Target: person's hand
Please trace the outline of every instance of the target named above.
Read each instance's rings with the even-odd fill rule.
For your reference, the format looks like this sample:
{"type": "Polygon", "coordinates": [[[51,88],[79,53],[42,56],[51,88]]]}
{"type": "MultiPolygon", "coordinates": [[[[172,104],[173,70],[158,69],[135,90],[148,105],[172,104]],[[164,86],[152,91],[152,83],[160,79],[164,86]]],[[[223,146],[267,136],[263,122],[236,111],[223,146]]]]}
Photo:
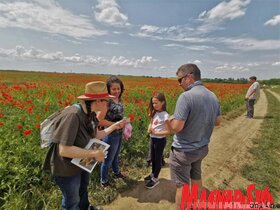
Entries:
{"type": "Polygon", "coordinates": [[[122,129],[124,126],[126,122],[126,119],[123,119],[113,124],[113,128],[116,129],[122,129]]]}
{"type": "Polygon", "coordinates": [[[169,123],[170,122],[174,119],[174,116],[172,114],[168,119],[169,123]]]}
{"type": "Polygon", "coordinates": [[[151,129],[151,132],[149,133],[156,135],[157,135],[157,131],[156,133],[155,129],[151,129]]]}
{"type": "Polygon", "coordinates": [[[149,134],[152,133],[152,128],[150,126],[147,131],[149,134]]]}
{"type": "Polygon", "coordinates": [[[103,151],[101,150],[93,150],[93,157],[99,162],[103,162],[105,158],[105,155],[103,151]]]}

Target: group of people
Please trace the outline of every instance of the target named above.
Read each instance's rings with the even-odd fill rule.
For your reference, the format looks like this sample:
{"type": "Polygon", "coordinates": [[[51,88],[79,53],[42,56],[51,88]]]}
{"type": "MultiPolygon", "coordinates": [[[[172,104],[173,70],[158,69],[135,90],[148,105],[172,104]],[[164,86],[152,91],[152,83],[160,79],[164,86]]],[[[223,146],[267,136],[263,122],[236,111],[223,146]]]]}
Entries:
{"type": "MultiPolygon", "coordinates": [[[[106,83],[97,81],[86,84],[84,95],[78,96],[80,109],[74,106],[64,110],[59,118],[53,137],[54,141],[47,154],[44,164],[45,170],[50,170],[55,182],[59,187],[62,193],[62,210],[73,210],[102,209],[98,207],[91,206],[88,197],[89,173],[71,163],[71,158],[94,158],[102,163],[100,177],[101,187],[110,187],[109,176],[109,170],[112,166],[113,178],[123,178],[127,177],[119,170],[119,157],[122,141],[122,131],[126,122],[122,100],[124,85],[122,81],[115,76],[111,76],[106,83]],[[100,139],[110,145],[107,155],[101,150],[88,150],[84,148],[92,137],[100,139]]],[[[159,184],[159,176],[162,165],[162,159],[167,135],[174,133],[169,159],[171,178],[176,185],[176,208],[180,209],[183,184],[198,184],[199,189],[202,190],[201,171],[201,163],[208,153],[208,146],[214,126],[220,124],[221,120],[220,104],[215,94],[206,88],[202,83],[200,69],[194,64],[184,64],[176,72],[178,82],[184,91],[178,98],[173,116],[169,115],[166,110],[167,105],[164,93],[156,93],[151,97],[148,109],[149,125],[147,130],[150,136],[150,158],[152,165],[152,172],[144,178],[146,188],[151,189],[159,184]]],[[[252,107],[255,101],[254,94],[248,90],[247,94],[249,111],[248,118],[253,114],[252,107]]],[[[252,91],[256,89],[252,87],[252,91]]]]}

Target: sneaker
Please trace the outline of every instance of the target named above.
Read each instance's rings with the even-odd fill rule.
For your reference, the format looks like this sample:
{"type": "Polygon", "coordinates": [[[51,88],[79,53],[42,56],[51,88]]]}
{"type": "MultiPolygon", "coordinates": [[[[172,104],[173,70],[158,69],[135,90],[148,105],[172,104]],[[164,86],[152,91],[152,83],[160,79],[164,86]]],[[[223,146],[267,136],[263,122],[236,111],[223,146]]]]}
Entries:
{"type": "Polygon", "coordinates": [[[149,175],[145,177],[144,180],[145,182],[149,182],[152,178],[152,177],[153,176],[149,175]]]}
{"type": "Polygon", "coordinates": [[[103,208],[99,206],[89,206],[88,210],[103,210],[103,208]]]}
{"type": "Polygon", "coordinates": [[[154,181],[154,179],[152,179],[146,184],[146,188],[151,189],[152,189],[159,184],[159,180],[154,181]]]}
{"type": "Polygon", "coordinates": [[[111,187],[111,184],[108,182],[104,182],[106,183],[101,183],[101,187],[105,188],[110,187],[111,187]]]}
{"type": "Polygon", "coordinates": [[[128,178],[126,176],[119,172],[118,174],[114,174],[113,176],[115,179],[119,179],[119,178],[123,179],[128,178]]]}

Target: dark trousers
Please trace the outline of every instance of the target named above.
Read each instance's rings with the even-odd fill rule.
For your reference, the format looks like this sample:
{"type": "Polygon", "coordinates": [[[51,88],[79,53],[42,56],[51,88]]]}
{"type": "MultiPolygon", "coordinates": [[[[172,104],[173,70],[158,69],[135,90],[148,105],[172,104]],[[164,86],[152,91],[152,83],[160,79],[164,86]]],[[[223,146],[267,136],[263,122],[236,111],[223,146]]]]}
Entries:
{"type": "MultiPolygon", "coordinates": [[[[149,143],[149,148],[147,158],[146,160],[148,164],[149,167],[152,161],[152,157],[151,153],[152,147],[151,149],[152,145],[151,147],[152,143],[152,141],[150,138],[149,143]]],[[[162,166],[166,165],[165,164],[164,157],[164,153],[162,156],[162,166]]]]}
{"type": "Polygon", "coordinates": [[[247,110],[247,117],[252,118],[253,118],[254,114],[254,109],[255,99],[251,99],[247,100],[246,106],[247,110]]]}
{"type": "Polygon", "coordinates": [[[158,178],[158,176],[160,172],[162,164],[162,157],[165,145],[166,145],[166,138],[151,138],[151,152],[152,168],[152,172],[155,178],[158,178]]]}

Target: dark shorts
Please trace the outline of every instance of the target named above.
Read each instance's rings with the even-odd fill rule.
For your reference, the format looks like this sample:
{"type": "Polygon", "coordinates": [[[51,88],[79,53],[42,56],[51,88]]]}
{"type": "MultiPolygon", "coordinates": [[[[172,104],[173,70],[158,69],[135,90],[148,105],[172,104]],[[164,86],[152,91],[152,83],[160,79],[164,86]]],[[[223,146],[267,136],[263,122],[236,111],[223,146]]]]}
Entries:
{"type": "Polygon", "coordinates": [[[190,184],[190,179],[196,180],[200,180],[201,178],[201,163],[203,158],[205,158],[208,153],[208,145],[206,145],[206,146],[190,152],[185,152],[179,151],[179,150],[172,147],[169,158],[170,162],[171,180],[175,182],[177,186],[181,186],[185,184],[190,184]]]}

